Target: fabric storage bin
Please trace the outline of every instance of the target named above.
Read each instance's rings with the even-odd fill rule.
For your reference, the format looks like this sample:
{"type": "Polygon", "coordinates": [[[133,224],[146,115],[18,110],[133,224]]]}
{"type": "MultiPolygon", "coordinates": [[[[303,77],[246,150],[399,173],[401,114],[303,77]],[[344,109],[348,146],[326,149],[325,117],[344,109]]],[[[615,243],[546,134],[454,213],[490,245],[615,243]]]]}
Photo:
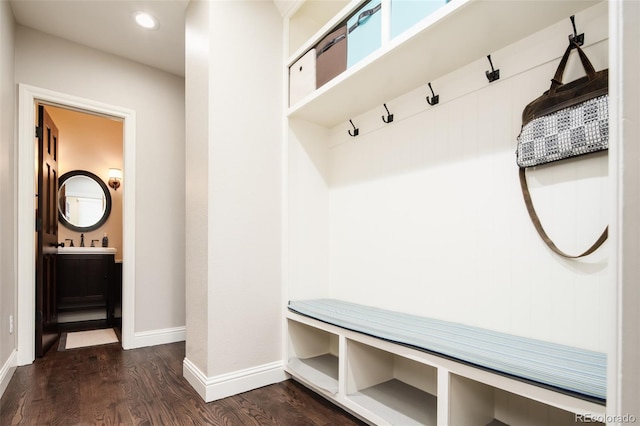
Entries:
{"type": "Polygon", "coordinates": [[[292,106],[310,93],[316,89],[316,49],[312,49],[295,62],[289,69],[289,105],[292,106]]]}
{"type": "Polygon", "coordinates": [[[316,45],[316,87],[318,88],[341,73],[346,70],[347,56],[347,26],[342,26],[329,34],[316,45]]]}
{"type": "Polygon", "coordinates": [[[347,67],[352,66],[381,46],[381,31],[382,25],[381,0],[372,0],[360,8],[347,22],[348,33],[347,38],[347,67]]]}
{"type": "Polygon", "coordinates": [[[390,31],[391,39],[402,33],[409,28],[450,1],[448,0],[391,0],[390,9],[391,7],[391,24],[390,31]]]}

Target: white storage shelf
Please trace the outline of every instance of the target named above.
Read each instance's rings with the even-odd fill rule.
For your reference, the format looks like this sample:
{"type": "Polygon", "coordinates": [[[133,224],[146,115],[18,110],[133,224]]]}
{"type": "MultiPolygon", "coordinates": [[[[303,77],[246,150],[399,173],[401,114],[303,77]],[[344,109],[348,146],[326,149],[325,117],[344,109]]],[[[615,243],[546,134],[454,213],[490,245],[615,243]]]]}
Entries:
{"type": "Polygon", "coordinates": [[[418,350],[328,324],[293,313],[288,312],[289,356],[287,371],[295,379],[371,424],[380,425],[419,425],[482,426],[490,424],[502,424],[524,426],[563,426],[582,424],[581,418],[597,425],[596,419],[604,417],[606,408],[599,404],[530,384],[418,350]]]}
{"type": "MultiPolygon", "coordinates": [[[[384,40],[381,48],[304,98],[288,110],[288,117],[303,119],[330,128],[376,106],[427,83],[525,37],[530,34],[566,18],[568,23],[568,35],[571,31],[568,17],[595,4],[600,1],[502,1],[452,0],[401,35],[391,40],[384,40]]],[[[322,36],[330,31],[331,27],[346,17],[362,2],[354,1],[341,11],[344,15],[333,19],[293,56],[289,60],[287,67],[294,63],[303,53],[315,46],[322,36]]]]}
{"type": "Polygon", "coordinates": [[[390,424],[415,425],[437,425],[437,368],[414,361],[374,347],[357,342],[347,340],[347,398],[365,410],[382,418],[390,424]]]}
{"type": "Polygon", "coordinates": [[[330,394],[338,394],[338,336],[323,330],[299,322],[288,320],[289,358],[287,365],[287,370],[299,378],[330,394]]]}
{"type": "MultiPolygon", "coordinates": [[[[450,416],[449,420],[451,425],[486,425],[497,419],[502,424],[524,426],[543,426],[547,425],[560,426],[566,426],[580,424],[580,416],[586,416],[587,411],[578,413],[571,412],[535,401],[452,373],[450,379],[450,416]]],[[[604,424],[590,419],[589,423],[596,425],[604,424]]],[[[591,419],[596,417],[587,417],[591,419]]]]}

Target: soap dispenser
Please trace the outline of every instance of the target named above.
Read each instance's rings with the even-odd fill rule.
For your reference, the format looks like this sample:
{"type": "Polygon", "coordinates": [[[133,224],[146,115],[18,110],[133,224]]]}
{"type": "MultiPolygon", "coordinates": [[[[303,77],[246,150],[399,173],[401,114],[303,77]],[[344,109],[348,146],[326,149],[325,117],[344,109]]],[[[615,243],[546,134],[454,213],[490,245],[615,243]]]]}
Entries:
{"type": "Polygon", "coordinates": [[[108,247],[108,238],[107,233],[104,233],[104,235],[102,239],[102,247],[108,247]]]}

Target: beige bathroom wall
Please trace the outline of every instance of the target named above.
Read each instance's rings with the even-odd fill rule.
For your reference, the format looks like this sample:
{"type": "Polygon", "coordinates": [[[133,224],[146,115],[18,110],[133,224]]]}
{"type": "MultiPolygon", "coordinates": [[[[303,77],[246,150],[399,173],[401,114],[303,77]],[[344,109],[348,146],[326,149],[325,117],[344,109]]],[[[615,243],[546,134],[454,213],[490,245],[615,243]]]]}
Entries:
{"type": "MultiPolygon", "coordinates": [[[[59,176],[73,170],[86,170],[98,176],[107,184],[109,167],[123,169],[123,121],[52,106],[45,106],[58,128],[59,134],[59,147],[58,170],[59,176]]],[[[123,193],[126,189],[126,177],[123,177],[122,185],[116,190],[109,187],[112,203],[111,213],[105,224],[96,230],[84,233],[85,246],[89,246],[92,239],[100,240],[96,245],[100,245],[104,233],[108,234],[109,246],[117,249],[116,260],[122,260],[122,240],[123,230],[122,199],[123,193]]],[[[76,247],[80,245],[80,233],[69,229],[59,224],[59,243],[68,238],[73,239],[76,247]]]]}

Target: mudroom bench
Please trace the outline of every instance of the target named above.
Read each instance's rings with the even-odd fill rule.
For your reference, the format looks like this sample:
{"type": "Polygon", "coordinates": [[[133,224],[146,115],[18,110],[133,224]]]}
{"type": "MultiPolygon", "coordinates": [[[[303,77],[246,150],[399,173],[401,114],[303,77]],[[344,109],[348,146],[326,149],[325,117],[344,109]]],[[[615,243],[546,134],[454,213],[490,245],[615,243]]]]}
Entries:
{"type": "Polygon", "coordinates": [[[287,370],[294,378],[372,424],[461,425],[518,424],[547,425],[579,424],[582,419],[596,420],[605,416],[606,380],[606,354],[492,331],[470,326],[381,309],[333,299],[289,301],[287,316],[289,342],[287,370]]]}

